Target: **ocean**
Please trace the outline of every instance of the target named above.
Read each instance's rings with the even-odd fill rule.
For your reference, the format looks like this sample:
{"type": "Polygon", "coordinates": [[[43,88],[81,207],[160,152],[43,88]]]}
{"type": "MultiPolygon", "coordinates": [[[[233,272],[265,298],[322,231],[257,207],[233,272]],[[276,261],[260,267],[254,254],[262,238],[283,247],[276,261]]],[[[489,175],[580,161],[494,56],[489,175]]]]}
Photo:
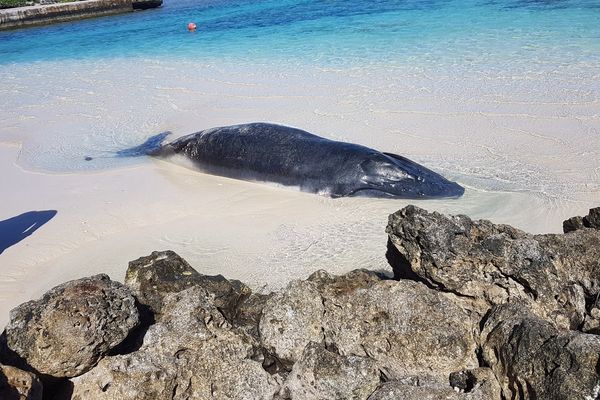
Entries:
{"type": "Polygon", "coordinates": [[[166,0],[162,8],[117,16],[0,33],[0,64],[72,60],[98,60],[112,58],[146,57],[217,62],[224,60],[249,63],[260,62],[304,63],[321,65],[352,66],[379,63],[407,64],[448,71],[488,68],[495,70],[514,71],[535,67],[546,69],[575,65],[581,63],[598,63],[600,55],[600,2],[593,0],[513,0],[493,1],[471,0],[379,0],[375,1],[341,0],[306,1],[290,0],[256,1],[218,1],[166,0]],[[187,22],[196,22],[198,31],[192,35],[186,31],[187,22]]]}

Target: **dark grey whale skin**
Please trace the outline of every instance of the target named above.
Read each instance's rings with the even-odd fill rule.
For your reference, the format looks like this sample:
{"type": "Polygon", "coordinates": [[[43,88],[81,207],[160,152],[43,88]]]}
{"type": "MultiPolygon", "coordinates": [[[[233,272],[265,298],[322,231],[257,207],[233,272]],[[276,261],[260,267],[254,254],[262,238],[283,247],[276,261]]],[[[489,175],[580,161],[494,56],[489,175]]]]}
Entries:
{"type": "Polygon", "coordinates": [[[401,156],[382,152],[360,145],[329,140],[298,129],[269,123],[252,123],[210,129],[182,137],[149,152],[150,155],[166,158],[176,154],[185,156],[204,172],[243,180],[273,182],[286,186],[298,187],[303,191],[336,197],[357,196],[418,199],[427,198],[456,197],[463,195],[464,190],[461,186],[422,166],[401,156]]]}

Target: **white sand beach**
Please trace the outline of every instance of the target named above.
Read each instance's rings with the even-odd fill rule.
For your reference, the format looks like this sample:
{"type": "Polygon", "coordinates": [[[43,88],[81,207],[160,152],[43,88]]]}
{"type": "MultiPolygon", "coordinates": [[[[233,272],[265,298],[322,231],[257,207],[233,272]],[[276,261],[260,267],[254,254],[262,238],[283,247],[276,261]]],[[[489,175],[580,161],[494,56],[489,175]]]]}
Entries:
{"type": "Polygon", "coordinates": [[[0,221],[34,210],[57,210],[57,214],[34,233],[0,254],[0,324],[6,323],[9,309],[64,281],[104,272],[122,281],[128,261],[157,250],[174,249],[200,272],[243,280],[257,290],[269,291],[321,268],[337,274],[357,268],[387,270],[384,231],[388,214],[410,203],[429,209],[511,224],[530,232],[560,232],[563,219],[583,213],[600,202],[600,66],[571,66],[551,71],[520,70],[509,76],[499,72],[443,71],[434,76],[425,70],[379,65],[330,69],[281,63],[250,69],[243,65],[200,64],[180,61],[116,59],[101,61],[64,61],[0,66],[0,167],[0,221]],[[405,156],[461,183],[468,190],[461,199],[414,201],[353,198],[331,199],[278,187],[211,176],[152,158],[114,159],[111,152],[140,143],[151,135],[168,130],[176,137],[210,127],[264,120],[294,126],[328,138],[358,143],[405,156]]]}

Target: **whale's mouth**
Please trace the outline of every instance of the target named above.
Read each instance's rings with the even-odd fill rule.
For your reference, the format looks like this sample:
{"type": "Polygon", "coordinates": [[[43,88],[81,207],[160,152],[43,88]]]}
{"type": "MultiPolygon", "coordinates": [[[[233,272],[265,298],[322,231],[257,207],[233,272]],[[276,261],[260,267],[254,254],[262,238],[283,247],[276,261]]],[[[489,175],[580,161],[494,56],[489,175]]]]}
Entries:
{"type": "Polygon", "coordinates": [[[350,192],[342,197],[365,197],[388,198],[395,198],[393,197],[399,198],[400,196],[396,194],[393,194],[384,190],[373,188],[359,188],[350,192]]]}
{"type": "Polygon", "coordinates": [[[454,182],[448,182],[448,184],[428,191],[416,191],[406,190],[408,191],[388,190],[386,188],[368,187],[358,188],[346,194],[345,196],[352,197],[369,197],[382,198],[415,199],[448,198],[457,198],[463,195],[465,190],[462,186],[454,182]]]}

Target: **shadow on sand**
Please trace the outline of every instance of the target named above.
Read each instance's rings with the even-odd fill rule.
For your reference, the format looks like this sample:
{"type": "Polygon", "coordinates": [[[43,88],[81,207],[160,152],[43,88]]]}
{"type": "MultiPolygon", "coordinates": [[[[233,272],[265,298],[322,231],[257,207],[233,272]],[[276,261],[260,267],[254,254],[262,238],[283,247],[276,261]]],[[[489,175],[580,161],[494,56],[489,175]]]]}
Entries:
{"type": "Polygon", "coordinates": [[[2,253],[8,248],[18,243],[22,240],[29,236],[39,228],[50,220],[57,214],[57,210],[46,210],[44,211],[30,211],[0,222],[0,254],[2,253]]]}

